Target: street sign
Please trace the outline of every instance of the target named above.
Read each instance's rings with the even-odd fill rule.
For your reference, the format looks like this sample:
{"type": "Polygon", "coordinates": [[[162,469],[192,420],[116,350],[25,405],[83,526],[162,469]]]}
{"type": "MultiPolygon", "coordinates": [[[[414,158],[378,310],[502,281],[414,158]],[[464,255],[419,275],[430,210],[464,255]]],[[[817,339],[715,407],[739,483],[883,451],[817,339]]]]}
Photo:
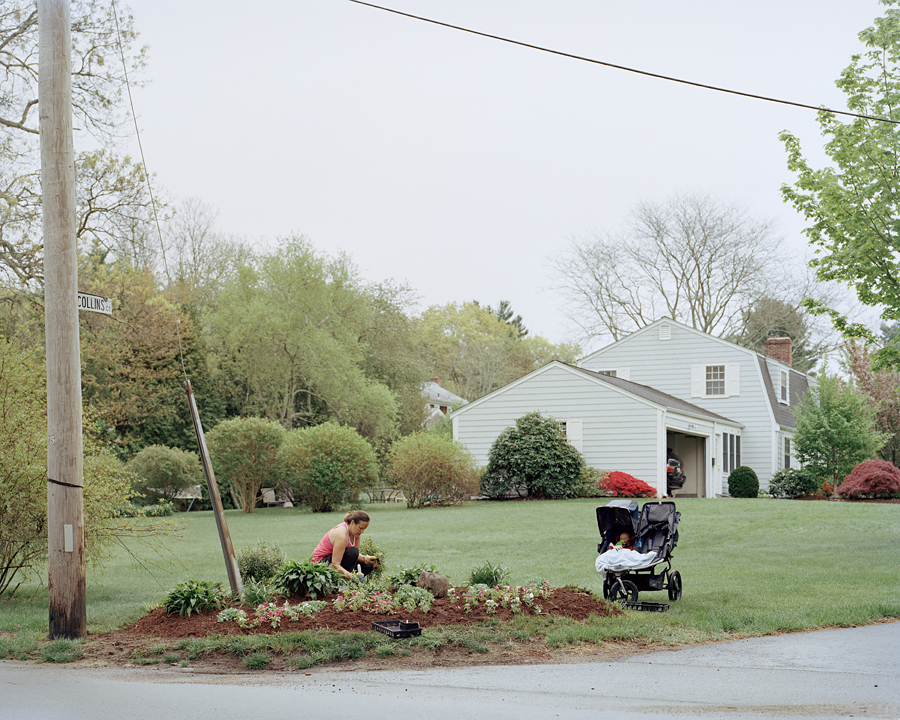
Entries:
{"type": "Polygon", "coordinates": [[[111,300],[108,298],[78,291],[77,310],[85,310],[112,315],[112,309],[111,300]]]}

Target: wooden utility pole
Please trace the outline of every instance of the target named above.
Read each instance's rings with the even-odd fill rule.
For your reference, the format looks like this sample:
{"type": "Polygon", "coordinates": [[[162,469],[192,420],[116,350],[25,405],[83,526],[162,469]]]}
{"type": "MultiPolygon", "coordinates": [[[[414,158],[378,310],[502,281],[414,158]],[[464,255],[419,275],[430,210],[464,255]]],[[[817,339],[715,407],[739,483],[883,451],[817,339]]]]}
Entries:
{"type": "Polygon", "coordinates": [[[86,596],[83,507],[82,415],[79,332],[77,300],[77,258],[75,236],[75,179],[71,97],[71,29],[69,0],[38,0],[39,44],[39,100],[43,218],[48,415],[48,542],[49,638],[76,638],[86,636],[86,596]]]}

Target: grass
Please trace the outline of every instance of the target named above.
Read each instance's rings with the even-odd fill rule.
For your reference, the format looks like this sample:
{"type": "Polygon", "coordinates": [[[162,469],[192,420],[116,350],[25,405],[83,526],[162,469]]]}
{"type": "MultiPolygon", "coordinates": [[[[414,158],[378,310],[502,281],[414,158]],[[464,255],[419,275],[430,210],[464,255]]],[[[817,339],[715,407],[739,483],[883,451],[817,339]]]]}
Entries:
{"type": "MultiPolygon", "coordinates": [[[[476,653],[491,645],[543,634],[550,645],[628,639],[643,642],[685,642],[831,626],[855,625],[900,615],[900,565],[896,561],[900,538],[900,505],[785,501],[766,499],[678,500],[680,538],[672,565],[682,573],[685,595],[665,613],[628,613],[626,617],[575,623],[562,618],[520,618],[503,628],[434,628],[405,645],[385,645],[383,638],[365,639],[323,633],[194,640],[180,648],[189,660],[208,652],[231,652],[258,664],[268,651],[284,653],[293,667],[360,656],[373,649],[378,656],[456,641],[476,653]]],[[[373,519],[367,533],[386,553],[387,573],[418,564],[434,564],[457,585],[466,583],[473,569],[488,562],[510,569],[512,584],[542,577],[555,586],[574,585],[597,591],[601,588],[594,566],[598,540],[595,507],[604,501],[572,500],[549,502],[476,503],[465,507],[413,510],[394,504],[365,506],[373,519]]],[[[88,572],[88,626],[91,633],[107,631],[137,619],[162,600],[168,590],[187,579],[221,581],[227,588],[227,577],[213,516],[209,511],[178,516],[185,526],[184,540],[171,545],[176,562],[147,571],[123,551],[113,558],[102,573],[88,572]]],[[[306,559],[323,534],[341,520],[343,513],[313,514],[301,508],[271,508],[247,516],[237,510],[225,512],[235,550],[262,540],[278,543],[290,559],[306,559]]],[[[42,582],[25,583],[11,601],[1,601],[0,633],[0,658],[33,654],[35,638],[47,632],[46,576],[42,582]]],[[[167,648],[160,645],[146,661],[172,660],[167,648]]],[[[642,599],[666,601],[665,593],[647,593],[642,599]]]]}

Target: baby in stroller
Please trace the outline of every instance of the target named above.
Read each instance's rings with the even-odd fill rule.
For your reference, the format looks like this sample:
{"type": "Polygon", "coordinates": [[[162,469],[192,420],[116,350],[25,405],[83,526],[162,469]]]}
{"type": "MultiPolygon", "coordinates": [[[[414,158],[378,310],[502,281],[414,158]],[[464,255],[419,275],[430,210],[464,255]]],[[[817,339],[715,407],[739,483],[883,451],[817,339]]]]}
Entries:
{"type": "Polygon", "coordinates": [[[681,596],[681,576],[671,568],[672,551],[677,544],[678,536],[677,528],[680,517],[673,502],[647,502],[640,510],[636,501],[616,498],[597,510],[597,519],[602,541],[598,546],[599,555],[596,560],[596,568],[602,577],[604,597],[613,601],[621,599],[636,603],[639,591],[669,590],[670,600],[678,600],[681,596]]]}

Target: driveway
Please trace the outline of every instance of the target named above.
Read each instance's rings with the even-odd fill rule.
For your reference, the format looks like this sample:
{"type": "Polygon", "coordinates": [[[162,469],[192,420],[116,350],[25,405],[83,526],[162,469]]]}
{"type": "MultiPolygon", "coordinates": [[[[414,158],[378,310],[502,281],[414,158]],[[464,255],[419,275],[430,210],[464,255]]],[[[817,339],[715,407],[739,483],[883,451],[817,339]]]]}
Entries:
{"type": "Polygon", "coordinates": [[[461,668],[403,672],[318,670],[275,675],[203,676],[170,670],[92,670],[69,667],[0,663],[0,720],[148,720],[248,718],[271,720],[304,718],[351,717],[367,720],[430,720],[434,718],[489,718],[493,720],[542,720],[555,717],[603,719],[804,717],[809,718],[867,717],[900,720],[900,623],[884,623],[865,627],[811,632],[689,647],[678,650],[649,653],[614,662],[533,666],[461,668]]]}

